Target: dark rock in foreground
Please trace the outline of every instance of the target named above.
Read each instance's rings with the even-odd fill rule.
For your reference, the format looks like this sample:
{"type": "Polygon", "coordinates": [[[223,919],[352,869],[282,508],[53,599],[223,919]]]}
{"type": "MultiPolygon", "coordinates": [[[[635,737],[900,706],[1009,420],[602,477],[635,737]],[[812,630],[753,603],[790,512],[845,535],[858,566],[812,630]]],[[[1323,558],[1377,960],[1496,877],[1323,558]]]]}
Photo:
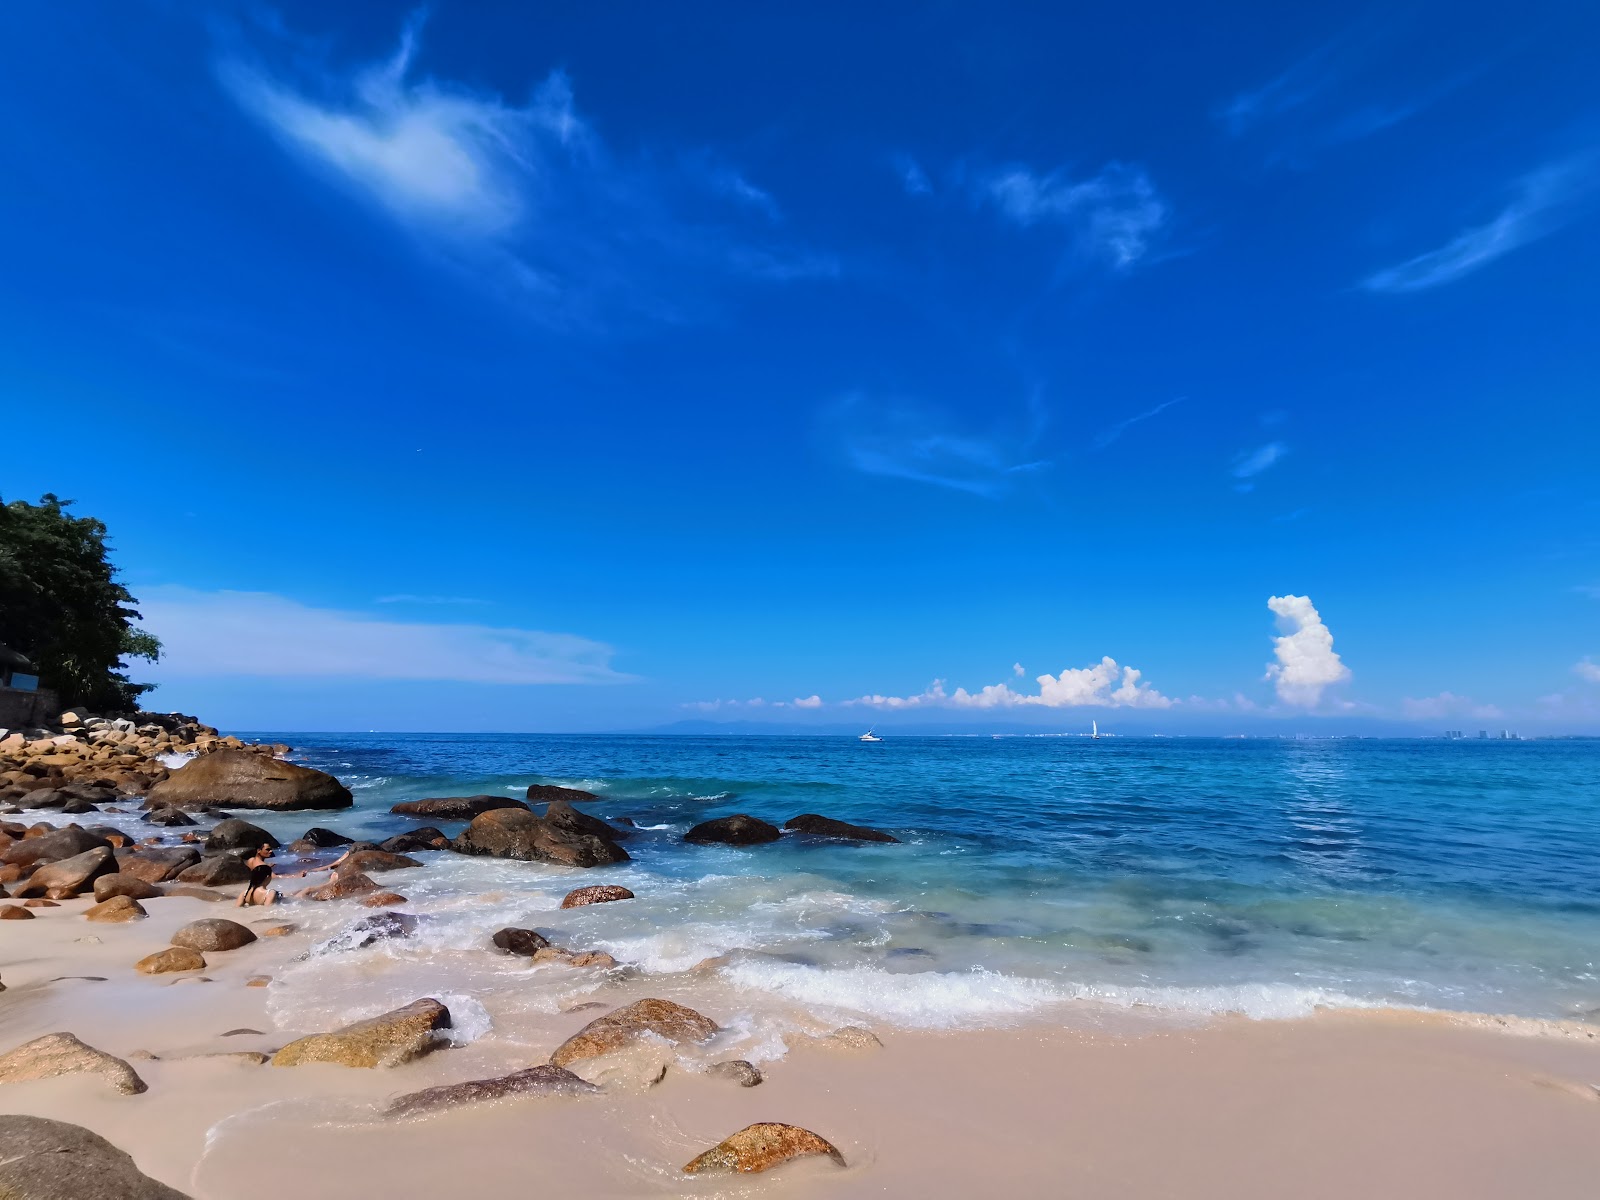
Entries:
{"type": "Polygon", "coordinates": [[[899,839],[885,832],[869,827],[856,825],[815,814],[808,813],[797,816],[786,822],[783,829],[811,835],[839,839],[885,843],[899,843],[899,839]]]}
{"type": "Polygon", "coordinates": [[[533,784],[527,788],[527,799],[531,802],[547,802],[555,800],[562,800],[570,802],[599,800],[599,796],[590,792],[556,785],[542,784],[533,784]]]}
{"type": "Polygon", "coordinates": [[[217,807],[239,807],[278,811],[349,808],[354,802],[351,793],[333,775],[245,750],[224,749],[201,755],[152,788],[142,806],[147,809],[165,808],[202,809],[217,807]]]}
{"type": "Polygon", "coordinates": [[[609,840],[622,840],[632,835],[631,831],[615,827],[605,821],[582,812],[574,807],[570,801],[562,799],[549,801],[544,815],[546,821],[560,829],[575,833],[586,833],[609,840]]]}
{"type": "Polygon", "coordinates": [[[555,863],[581,867],[609,865],[630,860],[627,852],[606,837],[562,827],[536,815],[524,808],[505,808],[486,812],[473,819],[467,829],[452,842],[451,849],[463,854],[555,863]]]}
{"type": "Polygon", "coordinates": [[[442,850],[448,848],[450,840],[442,831],[432,827],[422,827],[396,835],[380,843],[380,848],[391,853],[402,854],[420,850],[442,850]]]}
{"type": "Polygon", "coordinates": [[[548,948],[551,944],[547,938],[533,930],[508,927],[497,931],[492,938],[493,944],[498,948],[510,954],[526,957],[533,957],[538,951],[548,948]]]}
{"type": "Polygon", "coordinates": [[[231,817],[219,822],[208,834],[204,843],[205,850],[214,852],[240,849],[253,851],[263,844],[276,849],[281,843],[263,828],[241,819],[231,817]]]}
{"type": "Polygon", "coordinates": [[[734,845],[747,845],[773,842],[779,839],[781,834],[778,828],[764,821],[745,814],[735,814],[730,816],[709,820],[696,825],[684,835],[684,842],[699,844],[720,843],[734,845]]]}
{"type": "Polygon", "coordinates": [[[256,941],[256,933],[232,920],[211,918],[193,921],[177,930],[170,939],[173,945],[203,952],[218,952],[236,949],[256,941]]]}
{"type": "Polygon", "coordinates": [[[516,1095],[557,1095],[568,1096],[600,1093],[600,1089],[563,1068],[543,1064],[498,1077],[433,1087],[398,1097],[386,1110],[388,1115],[398,1117],[413,1116],[458,1105],[485,1102],[516,1095]]]}
{"type": "Polygon", "coordinates": [[[427,798],[395,804],[390,810],[391,814],[415,816],[441,820],[471,820],[486,812],[510,808],[527,810],[526,804],[511,797],[491,795],[473,795],[475,796],[427,798]]]}
{"type": "Polygon", "coordinates": [[[88,1129],[64,1122],[34,1116],[0,1115],[0,1195],[10,1200],[189,1200],[185,1195],[141,1173],[129,1155],[88,1129]]]}

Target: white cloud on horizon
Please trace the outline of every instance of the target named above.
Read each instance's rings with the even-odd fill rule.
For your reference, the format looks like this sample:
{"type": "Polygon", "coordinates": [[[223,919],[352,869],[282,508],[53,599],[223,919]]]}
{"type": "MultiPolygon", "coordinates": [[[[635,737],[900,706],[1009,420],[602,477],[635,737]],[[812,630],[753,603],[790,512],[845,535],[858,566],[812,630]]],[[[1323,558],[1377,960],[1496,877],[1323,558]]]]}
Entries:
{"type": "Polygon", "coordinates": [[[1024,230],[1047,225],[1064,229],[1082,253],[1104,260],[1115,269],[1126,270],[1148,254],[1152,240],[1168,225],[1171,211],[1141,166],[1112,162],[1095,175],[1075,181],[1059,170],[1041,174],[1025,164],[1014,164],[983,174],[977,181],[976,197],[1024,230]]]}
{"type": "Polygon", "coordinates": [[[1333,649],[1333,636],[1308,596],[1269,597],[1268,607],[1276,615],[1282,634],[1274,639],[1276,663],[1268,666],[1265,678],[1274,681],[1277,694],[1283,702],[1297,707],[1315,708],[1327,687],[1350,680],[1352,674],[1333,649]]]}
{"type": "Polygon", "coordinates": [[[149,672],[155,677],[335,677],[373,679],[449,681],[490,684],[607,684],[633,681],[612,668],[613,647],[578,635],[480,625],[401,622],[350,611],[313,607],[277,594],[228,591],[207,592],[179,587],[140,589],[144,626],[163,640],[162,660],[149,672]]]}
{"type": "Polygon", "coordinates": [[[1590,657],[1586,657],[1574,665],[1572,670],[1579,678],[1592,683],[1600,683],[1600,663],[1595,663],[1590,657]]]}
{"type": "Polygon", "coordinates": [[[1035,678],[1041,690],[1035,694],[1017,692],[1007,683],[990,684],[973,693],[962,687],[948,693],[943,679],[936,679],[921,693],[909,696],[871,694],[842,702],[846,705],[891,710],[927,707],[990,709],[1035,706],[1049,708],[1082,707],[1168,708],[1176,703],[1142,680],[1142,672],[1132,667],[1121,667],[1108,655],[1089,667],[1064,669],[1058,675],[1044,674],[1035,678]]]}
{"type": "Polygon", "coordinates": [[[1402,700],[1402,711],[1409,720],[1434,720],[1456,716],[1462,716],[1485,720],[1501,719],[1504,713],[1494,705],[1477,703],[1470,698],[1444,691],[1432,697],[1416,698],[1407,697],[1402,700]]]}

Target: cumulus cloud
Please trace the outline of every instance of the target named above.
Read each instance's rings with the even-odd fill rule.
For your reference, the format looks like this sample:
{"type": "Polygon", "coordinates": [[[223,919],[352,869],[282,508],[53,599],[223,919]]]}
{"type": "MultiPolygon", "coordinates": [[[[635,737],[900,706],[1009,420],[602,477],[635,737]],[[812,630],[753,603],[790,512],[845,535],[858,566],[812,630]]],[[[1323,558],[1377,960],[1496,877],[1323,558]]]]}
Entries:
{"type": "Polygon", "coordinates": [[[1012,666],[1013,675],[1019,678],[1025,676],[1026,671],[1023,665],[1019,661],[1012,666]]]}
{"type": "Polygon", "coordinates": [[[1276,662],[1268,666],[1266,678],[1275,682],[1277,694],[1284,703],[1310,709],[1320,703],[1325,688],[1348,680],[1352,675],[1333,648],[1333,636],[1308,597],[1287,595],[1268,598],[1268,607],[1276,615],[1281,633],[1274,641],[1276,662]]]}
{"type": "Polygon", "coordinates": [[[809,697],[797,698],[792,701],[793,707],[804,709],[813,709],[822,708],[823,702],[818,694],[813,694],[809,697]]]}
{"type": "Polygon", "coordinates": [[[1574,673],[1587,682],[1600,683],[1600,665],[1586,657],[1572,667],[1574,673]]]}
{"type": "Polygon", "coordinates": [[[1074,180],[1060,170],[1041,174],[1027,165],[1014,164],[979,175],[975,194],[980,203],[990,206],[1020,228],[1051,227],[1065,232],[1082,253],[1100,259],[1116,269],[1127,269],[1147,255],[1152,242],[1170,221],[1170,209],[1142,167],[1113,162],[1091,177],[1074,180]]]}
{"type": "Polygon", "coordinates": [[[1402,711],[1407,718],[1419,720],[1440,719],[1455,716],[1464,716],[1479,719],[1497,719],[1505,715],[1494,705],[1476,703],[1471,698],[1444,691],[1435,696],[1420,698],[1403,698],[1402,711]]]}
{"type": "Polygon", "coordinates": [[[472,624],[439,624],[388,620],[357,612],[314,607],[276,594],[162,587],[141,590],[141,608],[146,626],[163,640],[163,659],[150,673],[156,677],[236,676],[309,677],[453,681],[494,684],[592,684],[623,682],[632,679],[612,669],[613,647],[577,635],[472,624]]]}
{"type": "Polygon", "coordinates": [[[867,695],[844,703],[887,710],[929,707],[988,709],[1033,706],[1051,708],[1076,707],[1120,707],[1167,708],[1176,703],[1143,681],[1141,670],[1120,666],[1109,656],[1088,667],[1063,669],[1058,675],[1044,674],[1036,677],[1039,693],[1020,692],[1007,683],[990,684],[972,693],[963,687],[948,693],[945,680],[935,680],[921,693],[910,696],[867,695]]]}

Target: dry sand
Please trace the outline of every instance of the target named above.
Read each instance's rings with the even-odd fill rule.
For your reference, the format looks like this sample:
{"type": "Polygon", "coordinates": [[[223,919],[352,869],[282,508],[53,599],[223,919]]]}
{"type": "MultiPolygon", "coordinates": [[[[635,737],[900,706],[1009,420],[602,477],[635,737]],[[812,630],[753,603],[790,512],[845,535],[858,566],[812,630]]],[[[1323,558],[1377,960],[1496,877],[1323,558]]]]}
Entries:
{"type": "MultiPolygon", "coordinates": [[[[34,1113],[84,1124],[132,1153],[143,1170],[201,1200],[315,1199],[361,1192],[405,1199],[467,1191],[477,1200],[532,1196],[1046,1196],[1142,1198],[1579,1197],[1600,1192],[1600,1031],[1590,1026],[1479,1022],[1402,1013],[1332,1013],[1289,1023],[1231,1019],[1182,1028],[1155,1014],[1105,1024],[1086,1010],[1056,1009],[1050,1026],[937,1034],[879,1030],[884,1048],[854,1052],[806,1046],[765,1067],[766,1083],[747,1090],[676,1065],[657,1087],[623,1086],[599,1098],[509,1100],[402,1122],[379,1119],[375,1106],[404,1091],[502,1073],[538,1062],[596,1013],[554,1015],[388,1071],[260,1067],[178,1053],[270,1049],[311,1029],[276,1029],[264,989],[244,986],[308,948],[306,935],[272,938],[212,959],[204,977],[139,977],[130,964],[164,945],[176,927],[199,916],[238,916],[248,923],[295,919],[295,908],[245,910],[176,897],[149,901],[150,919],[110,927],[83,921],[84,901],[38,911],[38,921],[0,923],[0,1050],[63,1029],[112,1054],[155,1051],[160,1061],[133,1061],[150,1091],[126,1098],[84,1075],[0,1086],[0,1112],[34,1113]],[[734,1130],[763,1119],[806,1125],[842,1148],[848,1168],[815,1159],[744,1179],[688,1179],[677,1168],[734,1130]],[[242,1026],[262,1035],[220,1036],[242,1026]]],[[[649,980],[632,980],[603,995],[615,1005],[652,993],[649,980]]],[[[724,998],[710,979],[697,1006],[716,1019],[724,998]]],[[[696,1004],[692,987],[673,996],[696,1004]]]]}

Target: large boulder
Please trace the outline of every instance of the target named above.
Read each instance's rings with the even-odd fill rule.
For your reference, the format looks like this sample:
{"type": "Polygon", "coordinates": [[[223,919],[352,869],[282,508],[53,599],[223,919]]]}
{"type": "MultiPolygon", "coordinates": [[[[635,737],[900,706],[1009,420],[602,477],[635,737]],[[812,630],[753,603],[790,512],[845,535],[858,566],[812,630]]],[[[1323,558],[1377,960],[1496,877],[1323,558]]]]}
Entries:
{"type": "Polygon", "coordinates": [[[137,900],[125,895],[119,895],[95,904],[85,911],[84,916],[87,920],[105,923],[121,923],[144,919],[149,914],[137,900]]]}
{"type": "Polygon", "coordinates": [[[684,835],[684,841],[697,844],[719,843],[733,845],[747,845],[772,842],[780,839],[781,833],[778,828],[764,821],[745,814],[734,815],[713,819],[697,824],[684,835]]]}
{"type": "Polygon", "coordinates": [[[357,1068],[375,1068],[400,1065],[434,1049],[438,1043],[437,1031],[451,1027],[450,1011],[437,1000],[425,997],[399,1009],[328,1033],[312,1035],[290,1043],[274,1055],[271,1065],[284,1067],[315,1063],[330,1063],[357,1068]]]}
{"type": "Polygon", "coordinates": [[[147,1085],[125,1061],[88,1046],[71,1033],[59,1032],[32,1040],[0,1056],[0,1084],[48,1078],[69,1074],[87,1073],[101,1076],[117,1091],[125,1095],[134,1095],[147,1091],[147,1085]]]}
{"type": "Polygon", "coordinates": [[[748,1126],[727,1138],[717,1146],[703,1153],[682,1168],[688,1174],[735,1172],[740,1173],[758,1173],[799,1157],[826,1155],[841,1167],[847,1164],[840,1151],[825,1139],[801,1127],[779,1123],[763,1122],[748,1126]]]}
{"type": "Polygon", "coordinates": [[[278,811],[349,808],[353,802],[351,792],[332,775],[247,750],[224,749],[204,754],[174,772],[151,789],[143,805],[149,809],[168,807],[193,810],[217,807],[238,807],[278,811]]]}
{"type": "Polygon", "coordinates": [[[159,897],[164,894],[161,888],[130,874],[115,873],[101,876],[94,881],[93,894],[96,902],[103,902],[118,896],[125,896],[135,900],[143,900],[159,897]]]}
{"type": "Polygon", "coordinates": [[[591,1022],[557,1048],[549,1060],[552,1065],[565,1067],[575,1062],[593,1058],[626,1048],[648,1034],[672,1043],[703,1042],[720,1031],[717,1024],[696,1011],[670,1001],[652,998],[641,1000],[606,1014],[591,1022]]]}
{"type": "Polygon", "coordinates": [[[398,1117],[415,1116],[460,1105],[485,1102],[515,1095],[551,1095],[570,1096],[600,1093],[600,1089],[563,1068],[543,1064],[498,1077],[437,1086],[400,1096],[388,1106],[387,1115],[398,1117]]]}
{"type": "Polygon", "coordinates": [[[239,818],[231,817],[221,821],[211,829],[204,842],[204,849],[211,852],[234,850],[246,850],[253,851],[263,844],[275,849],[280,845],[279,841],[265,829],[239,818]]]}
{"type": "Polygon", "coordinates": [[[71,824],[15,842],[0,854],[0,862],[26,868],[41,862],[53,862],[71,858],[100,847],[110,848],[110,843],[75,824],[71,824]]]}
{"type": "Polygon", "coordinates": [[[251,872],[242,855],[233,853],[207,854],[197,863],[181,871],[176,879],[182,883],[208,887],[231,886],[247,882],[251,872]]]}
{"type": "Polygon", "coordinates": [[[63,895],[75,895],[91,888],[98,877],[117,873],[117,864],[113,850],[106,844],[68,858],[45,863],[37,868],[22,887],[15,889],[17,896],[42,896],[48,893],[63,895]]]}
{"type": "Polygon", "coordinates": [[[886,843],[898,843],[900,839],[874,828],[856,825],[819,815],[807,813],[794,817],[785,823],[783,829],[814,836],[837,839],[886,843]]]}
{"type": "Polygon", "coordinates": [[[474,818],[468,828],[452,842],[451,849],[462,854],[554,863],[580,867],[608,865],[630,860],[626,851],[607,838],[559,827],[523,808],[493,809],[474,818]]]}
{"type": "Polygon", "coordinates": [[[441,831],[432,827],[421,827],[398,834],[380,843],[380,849],[393,853],[404,854],[416,851],[441,850],[449,848],[450,839],[441,831]]]}
{"type": "Polygon", "coordinates": [[[298,854],[310,850],[319,850],[351,845],[354,839],[335,831],[320,827],[311,827],[292,846],[298,854]]]}
{"type": "Polygon", "coordinates": [[[570,802],[579,801],[592,801],[600,799],[596,794],[583,790],[548,784],[533,784],[527,788],[527,799],[531,802],[547,802],[558,800],[570,802]]]}
{"type": "Polygon", "coordinates": [[[627,888],[616,885],[594,885],[573,890],[566,895],[559,908],[568,909],[635,898],[635,894],[627,888]]]}
{"type": "Polygon", "coordinates": [[[622,840],[630,835],[630,831],[615,827],[600,819],[575,809],[569,800],[557,799],[549,802],[545,814],[546,821],[557,828],[567,832],[588,834],[612,841],[622,840]]]}
{"type": "Polygon", "coordinates": [[[141,1173],[131,1156],[96,1134],[77,1125],[35,1116],[0,1115],[0,1195],[10,1200],[189,1200],[185,1195],[141,1173]]]}
{"type": "Polygon", "coordinates": [[[200,852],[192,846],[144,849],[119,859],[118,870],[123,874],[130,875],[149,883],[160,883],[174,879],[185,870],[199,862],[201,857],[200,852]]]}
{"type": "Polygon", "coordinates": [[[475,795],[471,796],[427,798],[395,804],[390,810],[393,814],[414,816],[438,820],[471,820],[486,812],[511,808],[527,810],[527,805],[511,797],[492,795],[475,795]]]}
{"type": "Polygon", "coordinates": [[[216,952],[233,950],[256,941],[256,934],[246,927],[234,921],[220,918],[208,918],[191,922],[177,930],[170,939],[173,945],[201,952],[216,952]]]}

